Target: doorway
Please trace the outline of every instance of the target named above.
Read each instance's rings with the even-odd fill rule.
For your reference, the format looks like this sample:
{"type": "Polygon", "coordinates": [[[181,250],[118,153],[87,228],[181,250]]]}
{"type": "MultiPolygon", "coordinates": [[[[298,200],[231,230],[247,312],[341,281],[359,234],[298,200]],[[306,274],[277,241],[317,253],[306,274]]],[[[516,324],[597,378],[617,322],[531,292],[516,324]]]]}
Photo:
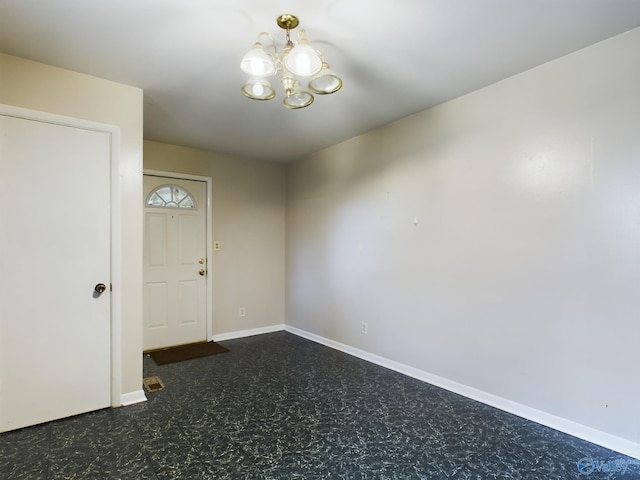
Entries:
{"type": "Polygon", "coordinates": [[[211,303],[210,298],[211,286],[208,261],[210,257],[210,178],[145,171],[143,183],[144,197],[144,293],[143,297],[144,323],[143,347],[145,351],[154,350],[178,345],[208,341],[211,337],[211,303]]]}

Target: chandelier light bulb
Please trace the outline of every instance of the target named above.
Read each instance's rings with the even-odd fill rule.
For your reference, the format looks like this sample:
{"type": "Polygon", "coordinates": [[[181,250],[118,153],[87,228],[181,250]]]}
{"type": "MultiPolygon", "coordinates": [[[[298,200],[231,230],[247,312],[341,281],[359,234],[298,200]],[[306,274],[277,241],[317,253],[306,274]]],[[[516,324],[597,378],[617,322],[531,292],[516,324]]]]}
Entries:
{"type": "Polygon", "coordinates": [[[256,100],[267,100],[272,99],[275,95],[275,90],[265,78],[261,77],[254,77],[244,84],[241,90],[246,97],[256,100]]]}

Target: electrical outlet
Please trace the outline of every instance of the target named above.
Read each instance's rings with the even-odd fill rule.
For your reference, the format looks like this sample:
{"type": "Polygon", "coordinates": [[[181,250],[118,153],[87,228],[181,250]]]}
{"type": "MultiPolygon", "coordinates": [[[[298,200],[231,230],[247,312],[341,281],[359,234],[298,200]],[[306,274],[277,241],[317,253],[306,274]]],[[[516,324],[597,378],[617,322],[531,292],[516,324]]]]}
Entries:
{"type": "Polygon", "coordinates": [[[214,250],[221,250],[221,242],[219,241],[214,241],[214,250]]]}
{"type": "Polygon", "coordinates": [[[246,316],[246,311],[245,307],[240,307],[239,310],[239,316],[242,317],[246,316]]]}
{"type": "Polygon", "coordinates": [[[368,332],[368,324],[366,322],[362,322],[361,325],[361,333],[363,334],[367,334],[368,332]]]}

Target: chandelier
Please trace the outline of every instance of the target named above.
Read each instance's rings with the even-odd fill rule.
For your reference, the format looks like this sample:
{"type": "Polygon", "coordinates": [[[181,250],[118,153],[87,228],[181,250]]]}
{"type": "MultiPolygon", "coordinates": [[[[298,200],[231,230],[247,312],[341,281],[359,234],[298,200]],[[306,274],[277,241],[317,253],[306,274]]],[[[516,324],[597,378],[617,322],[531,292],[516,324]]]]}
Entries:
{"type": "Polygon", "coordinates": [[[249,52],[245,54],[240,63],[240,69],[250,77],[242,87],[241,91],[246,97],[256,100],[269,100],[275,97],[276,91],[266,78],[279,73],[285,96],[282,103],[286,108],[295,109],[307,107],[314,101],[313,93],[323,95],[334,93],[342,87],[342,81],[335,73],[331,71],[321,52],[311,46],[306,36],[305,30],[300,30],[295,44],[291,42],[290,31],[299,25],[299,20],[296,16],[289,14],[283,14],[277,18],[277,25],[286,31],[286,41],[280,56],[274,39],[268,32],[263,32],[258,35],[258,39],[249,52]],[[263,36],[268,37],[271,41],[272,52],[266,51],[261,41],[263,36]],[[304,90],[298,78],[310,78],[307,84],[308,90],[304,90]]]}

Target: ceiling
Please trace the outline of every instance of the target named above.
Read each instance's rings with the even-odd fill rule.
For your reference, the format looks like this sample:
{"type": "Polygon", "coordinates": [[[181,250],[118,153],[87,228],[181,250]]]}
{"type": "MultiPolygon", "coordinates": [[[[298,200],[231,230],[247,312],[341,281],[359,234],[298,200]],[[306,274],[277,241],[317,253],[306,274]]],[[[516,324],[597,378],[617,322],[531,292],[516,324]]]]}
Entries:
{"type": "Polygon", "coordinates": [[[149,139],[271,161],[291,161],[536,66],[640,25],[640,0],[396,0],[392,1],[348,0],[0,0],[0,48],[3,52],[130,85],[144,89],[144,135],[149,139]],[[276,79],[277,98],[266,103],[245,98],[239,90],[246,78],[239,68],[239,61],[264,30],[274,35],[280,49],[285,36],[274,20],[283,12],[297,15],[312,44],[323,52],[332,69],[342,77],[345,86],[336,94],[318,97],[307,109],[289,110],[281,106],[282,92],[276,79]]]}

